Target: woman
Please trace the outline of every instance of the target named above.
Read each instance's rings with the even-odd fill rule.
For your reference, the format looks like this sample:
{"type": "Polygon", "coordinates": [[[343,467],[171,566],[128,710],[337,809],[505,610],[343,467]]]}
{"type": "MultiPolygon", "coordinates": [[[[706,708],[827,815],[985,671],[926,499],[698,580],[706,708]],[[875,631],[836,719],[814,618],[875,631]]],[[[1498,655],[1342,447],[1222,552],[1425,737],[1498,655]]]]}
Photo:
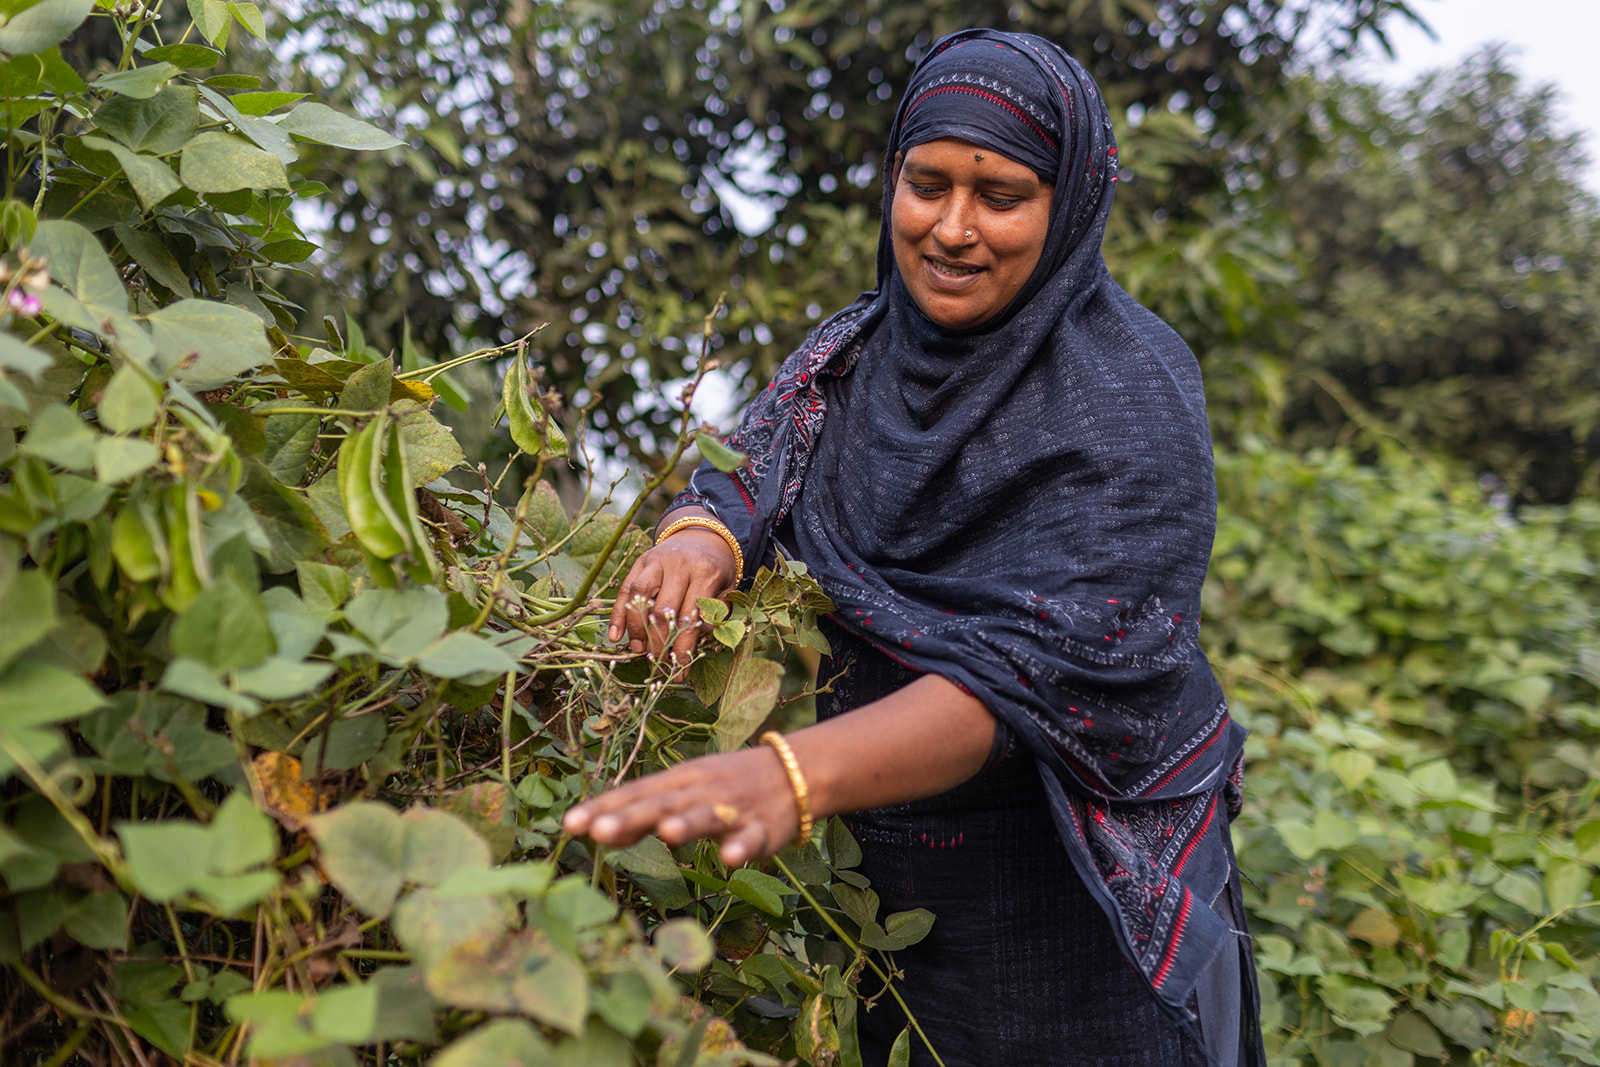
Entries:
{"type": "MultiPolygon", "coordinates": [[[[744,751],[703,757],[616,789],[571,810],[566,829],[617,846],[654,831],[671,844],[712,836],[730,865],[769,857],[822,815],[848,813],[885,912],[926,906],[939,917],[926,941],[898,955],[902,992],[946,1064],[1154,1065],[1260,1063],[1251,969],[1226,822],[1237,808],[1242,737],[1197,642],[1199,601],[1216,517],[1211,452],[1197,364],[1181,339],[1110,280],[1099,249],[1116,182],[1117,154],[1106,107],[1088,74],[1055,45],[1035,36],[974,29],[943,39],[915,70],[889,137],[877,288],[828,320],[788,359],[728,442],[752,458],[731,476],[702,466],[621,588],[610,636],[684,661],[694,648],[697,598],[723,595],[776,549],[804,562],[836,604],[824,676],[846,670],[811,727],[744,751]]],[[[880,1064],[904,1021],[886,999],[859,1019],[864,1058],[880,1064]]]]}

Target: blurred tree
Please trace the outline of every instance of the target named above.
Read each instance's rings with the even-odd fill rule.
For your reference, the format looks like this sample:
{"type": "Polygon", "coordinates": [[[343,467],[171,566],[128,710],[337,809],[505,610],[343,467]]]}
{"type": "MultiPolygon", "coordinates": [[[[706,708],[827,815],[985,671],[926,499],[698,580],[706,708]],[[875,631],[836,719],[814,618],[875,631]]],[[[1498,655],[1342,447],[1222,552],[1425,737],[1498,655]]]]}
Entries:
{"type": "Polygon", "coordinates": [[[1293,445],[1329,444],[1348,426],[1352,400],[1388,428],[1503,480],[1522,499],[1555,503],[1600,490],[1600,367],[1593,358],[1600,331],[1600,215],[1579,178],[1584,158],[1576,135],[1560,132],[1552,115],[1553,89],[1521,86],[1500,52],[1491,50],[1390,97],[1374,87],[1333,81],[1298,83],[1282,124],[1294,134],[1263,138],[1261,210],[1280,220],[1292,236],[1304,272],[1294,295],[1302,310],[1291,341],[1284,426],[1293,445]]]}
{"type": "MultiPolygon", "coordinates": [[[[671,413],[648,383],[681,379],[696,347],[685,340],[724,289],[730,302],[715,343],[741,389],[759,381],[817,319],[872,283],[880,146],[910,66],[938,35],[966,25],[1005,25],[1058,39],[1090,66],[1125,123],[1123,207],[1110,243],[1113,256],[1163,240],[1181,269],[1193,242],[1204,239],[1253,269],[1279,270],[1283,243],[1257,232],[1218,230],[1211,194],[1228,193],[1227,176],[1252,150],[1240,138],[1256,127],[1253,110],[1279,87],[1291,60],[1347,54],[1391,16],[1414,17],[1403,0],[1019,0],[1008,9],[974,0],[943,0],[917,5],[831,0],[618,0],[560,5],[441,0],[369,5],[317,0],[291,8],[291,47],[278,56],[310,91],[384,118],[413,147],[327,176],[325,203],[338,282],[303,286],[298,296],[314,313],[347,310],[379,347],[398,347],[407,321],[416,344],[439,352],[469,337],[505,341],[549,320],[536,345],[554,383],[578,404],[595,404],[593,424],[611,442],[648,458],[671,413]]],[[[1236,299],[1218,329],[1238,334],[1249,325],[1247,309],[1236,299]]]]}

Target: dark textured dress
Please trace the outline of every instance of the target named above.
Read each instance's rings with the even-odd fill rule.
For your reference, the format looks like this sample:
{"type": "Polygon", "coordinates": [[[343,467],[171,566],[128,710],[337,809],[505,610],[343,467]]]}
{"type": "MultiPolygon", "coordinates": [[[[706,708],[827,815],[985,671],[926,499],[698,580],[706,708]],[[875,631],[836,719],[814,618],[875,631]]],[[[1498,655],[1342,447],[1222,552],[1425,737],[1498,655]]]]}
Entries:
{"type": "MultiPolygon", "coordinates": [[[[1118,950],[1105,915],[1074,870],[1052,821],[1035,762],[1024,752],[1010,752],[959,788],[925,800],[852,814],[844,819],[864,849],[863,872],[880,898],[880,916],[924,906],[937,916],[930,935],[920,943],[892,955],[905,977],[895,983],[948,1067],[1186,1067],[1206,1064],[1205,1054],[1161,1009],[1118,950]]],[[[819,719],[837,715],[887,695],[920,677],[838,626],[826,628],[834,653],[823,661],[820,678],[845,673],[818,702],[819,719]]],[[[906,1017],[887,994],[857,1018],[864,1064],[882,1067],[906,1017]]],[[[912,1036],[912,1065],[934,1064],[920,1040],[912,1036]]],[[[1237,972],[1218,976],[1220,992],[1238,988],[1237,972]]],[[[861,987],[867,997],[878,991],[871,976],[861,987]]],[[[1201,1004],[1202,1027],[1210,1011],[1201,1004]]]]}

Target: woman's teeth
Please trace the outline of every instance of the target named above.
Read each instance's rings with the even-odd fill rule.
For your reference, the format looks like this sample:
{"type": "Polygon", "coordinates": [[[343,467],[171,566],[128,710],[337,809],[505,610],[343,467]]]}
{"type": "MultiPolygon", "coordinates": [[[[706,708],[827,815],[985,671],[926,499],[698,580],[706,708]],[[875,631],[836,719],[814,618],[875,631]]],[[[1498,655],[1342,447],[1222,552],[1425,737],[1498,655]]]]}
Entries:
{"type": "Polygon", "coordinates": [[[930,261],[932,268],[937,272],[953,277],[961,277],[977,273],[981,268],[974,266],[961,266],[930,261]]]}

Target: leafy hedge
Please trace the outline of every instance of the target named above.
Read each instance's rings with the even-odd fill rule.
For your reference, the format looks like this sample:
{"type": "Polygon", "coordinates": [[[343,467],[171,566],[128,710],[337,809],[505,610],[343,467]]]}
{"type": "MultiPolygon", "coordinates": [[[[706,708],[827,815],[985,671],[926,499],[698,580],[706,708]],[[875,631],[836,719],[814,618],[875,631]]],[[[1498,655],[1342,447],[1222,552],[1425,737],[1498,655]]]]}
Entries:
{"type": "MultiPolygon", "coordinates": [[[[220,66],[231,35],[268,32],[252,3],[190,0],[191,24],[169,43],[143,4],[47,0],[0,7],[0,101],[8,150],[0,238],[0,936],[6,1062],[295,1063],[856,1063],[857,983],[937,921],[925,911],[883,916],[840,824],[767,866],[728,871],[708,845],[599,852],[559,834],[564,809],[612,780],[746,740],[767,720],[802,721],[805,671],[779,661],[823,647],[814,620],[830,606],[799,566],[785,566],[733,600],[684,687],[599,640],[609,591],[645,538],[632,519],[659,476],[626,508],[599,489],[565,504],[542,474],[569,450],[554,404],[518,344],[434,365],[405,343],[397,361],[368,346],[353,322],[307,339],[275,283],[315,261],[294,209],[320,187],[292,174],[301,144],[385,152],[398,142],[374,127],[220,66]],[[440,399],[508,424],[535,472],[521,488],[470,468],[432,408],[440,399]],[[95,70],[73,70],[57,45],[86,19],[116,45],[95,70]],[[465,396],[451,369],[493,359],[507,371],[499,402],[465,396]]],[[[1594,611],[1600,511],[1591,505],[1508,516],[1399,455],[1367,468],[1341,453],[1297,457],[1260,447],[1218,457],[1224,512],[1207,604],[1209,649],[1253,736],[1248,812],[1237,828],[1266,992],[1269,1038],[1281,1063],[1596,1063],[1597,1055],[1597,640],[1594,611]]],[[[685,392],[671,467],[700,434],[688,413],[685,392]]]]}
{"type": "MultiPolygon", "coordinates": [[[[8,158],[0,377],[0,874],[7,888],[0,923],[8,1062],[145,1061],[160,1053],[189,1062],[679,1063],[779,1061],[740,1042],[822,1063],[836,1055],[857,1003],[843,975],[927,932],[928,914],[881,917],[842,827],[767,869],[726,870],[707,845],[670,851],[657,840],[601,856],[558,835],[565,807],[622,775],[746,740],[780,702],[785,647],[823,647],[814,620],[829,605],[798,567],[764,573],[729,606],[687,692],[628,655],[597,646],[608,592],[646,539],[630,520],[657,478],[621,516],[592,496],[573,513],[536,472],[510,510],[428,407],[454,394],[449,367],[498,356],[511,367],[501,404],[516,442],[543,468],[568,448],[519,346],[432,366],[407,347],[400,365],[329,321],[327,343],[289,337],[297,312],[271,285],[312,255],[293,208],[319,187],[289,175],[301,142],[380,151],[399,143],[376,128],[238,73],[211,75],[231,32],[265,33],[254,4],[194,0],[191,25],[174,44],[155,34],[155,8],[43,0],[0,24],[8,158]],[[117,31],[121,61],[86,78],[63,63],[57,43],[88,17],[117,31]]],[[[677,456],[697,434],[684,410],[677,456]]]]}
{"type": "Polygon", "coordinates": [[[1600,507],[1588,502],[1509,515],[1404,453],[1365,468],[1344,453],[1295,456],[1262,448],[1219,458],[1219,486],[1225,503],[1206,601],[1205,639],[1239,718],[1251,727],[1247,812],[1235,829],[1241,864],[1261,891],[1245,890],[1256,929],[1269,1039],[1282,1063],[1397,1064],[1424,1061],[1549,1064],[1600,1062],[1600,905],[1594,876],[1600,863],[1600,713],[1596,704],[1600,642],[1595,612],[1600,556],[1600,507]]]}

